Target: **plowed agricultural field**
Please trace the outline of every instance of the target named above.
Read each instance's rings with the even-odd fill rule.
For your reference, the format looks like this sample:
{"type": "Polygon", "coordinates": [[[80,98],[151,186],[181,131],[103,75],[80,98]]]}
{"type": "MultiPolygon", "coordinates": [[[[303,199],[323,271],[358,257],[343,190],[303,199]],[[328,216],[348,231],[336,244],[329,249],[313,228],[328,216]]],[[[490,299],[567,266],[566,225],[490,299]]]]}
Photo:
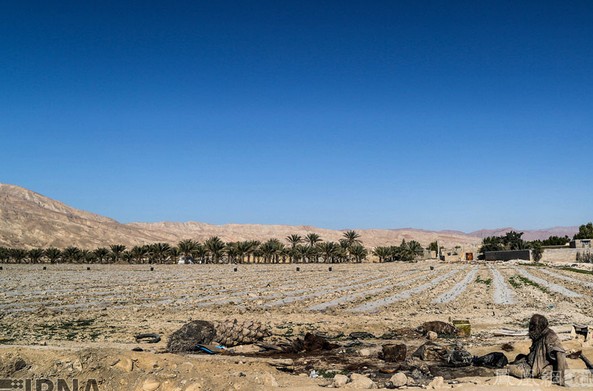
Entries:
{"type": "Polygon", "coordinates": [[[545,314],[554,326],[575,323],[593,323],[593,276],[554,268],[501,263],[449,264],[427,261],[418,263],[346,264],[330,265],[314,264],[288,265],[174,265],[154,266],[154,272],[146,265],[92,265],[88,271],[86,265],[47,265],[47,271],[40,265],[5,265],[0,274],[1,341],[11,344],[57,344],[61,341],[79,341],[103,343],[129,343],[136,333],[154,332],[166,336],[190,319],[214,319],[229,318],[262,320],[281,330],[288,330],[295,334],[309,330],[336,332],[368,331],[378,335],[398,327],[415,327],[427,320],[469,319],[475,331],[506,327],[523,327],[534,312],[545,314]]]}

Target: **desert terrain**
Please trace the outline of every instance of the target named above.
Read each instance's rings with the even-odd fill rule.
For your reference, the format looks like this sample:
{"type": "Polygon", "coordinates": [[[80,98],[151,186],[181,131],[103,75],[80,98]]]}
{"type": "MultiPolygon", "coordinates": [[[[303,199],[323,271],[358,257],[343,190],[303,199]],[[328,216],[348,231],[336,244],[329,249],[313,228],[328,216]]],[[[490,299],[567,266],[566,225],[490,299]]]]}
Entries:
{"type": "MultiPolygon", "coordinates": [[[[0,376],[6,378],[54,377],[68,379],[96,379],[100,390],[214,390],[287,388],[292,389],[315,389],[334,386],[334,374],[346,374],[352,379],[345,387],[391,387],[390,377],[399,372],[406,374],[408,388],[419,387],[474,389],[485,388],[513,389],[556,388],[542,381],[519,383],[484,368],[461,368],[449,371],[412,359],[422,370],[416,372],[399,364],[381,359],[381,345],[406,343],[408,356],[427,339],[413,330],[425,321],[465,319],[471,322],[471,336],[452,339],[440,338],[435,342],[447,346],[458,342],[475,356],[501,350],[502,343],[512,344],[513,350],[505,353],[511,361],[518,353],[526,353],[530,344],[527,336],[495,336],[503,328],[526,331],[526,326],[533,312],[547,316],[568,350],[581,350],[591,358],[593,350],[588,344],[572,338],[570,333],[572,324],[593,324],[592,299],[593,276],[550,266],[535,267],[512,262],[491,264],[444,264],[432,260],[413,263],[353,264],[330,265],[310,264],[292,265],[2,265],[0,307],[0,376]],[[267,342],[290,341],[310,333],[322,336],[339,348],[331,351],[296,354],[262,352],[254,345],[236,347],[222,355],[166,353],[167,338],[185,323],[197,319],[210,321],[231,320],[254,320],[264,322],[273,331],[267,342]],[[135,334],[156,333],[163,338],[156,344],[136,342],[135,334]],[[350,333],[371,333],[365,337],[353,338],[350,333]],[[436,375],[443,376],[443,383],[433,382],[436,375]]],[[[586,366],[579,360],[568,360],[571,370],[582,370],[586,366]]]]}
{"type": "MultiPolygon", "coordinates": [[[[272,238],[283,240],[289,235],[296,234],[304,237],[309,233],[319,234],[324,241],[338,241],[345,231],[306,226],[242,224],[213,225],[201,222],[163,222],[121,223],[111,218],[78,209],[30,190],[18,186],[0,183],[0,246],[11,247],[19,247],[27,249],[52,246],[60,248],[72,246],[88,249],[115,244],[130,246],[161,242],[176,244],[179,240],[190,239],[202,241],[212,236],[219,236],[223,241],[266,240],[272,238]]],[[[462,246],[478,246],[484,236],[501,235],[515,229],[511,227],[491,230],[483,230],[467,233],[452,230],[434,231],[408,228],[390,229],[357,229],[363,244],[368,247],[398,245],[404,238],[406,241],[415,240],[425,246],[434,241],[445,247],[462,246]]],[[[578,227],[557,227],[548,229],[523,231],[526,240],[547,239],[550,235],[571,236],[578,231],[578,227]]]]}

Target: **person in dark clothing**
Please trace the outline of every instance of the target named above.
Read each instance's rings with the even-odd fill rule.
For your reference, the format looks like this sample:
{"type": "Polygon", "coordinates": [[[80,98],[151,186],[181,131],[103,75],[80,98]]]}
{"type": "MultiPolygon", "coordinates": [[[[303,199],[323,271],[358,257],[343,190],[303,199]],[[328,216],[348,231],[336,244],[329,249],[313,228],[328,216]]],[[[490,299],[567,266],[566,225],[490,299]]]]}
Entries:
{"type": "Polygon", "coordinates": [[[532,342],[528,356],[520,355],[509,367],[509,374],[519,378],[551,378],[555,383],[565,386],[566,353],[557,334],[548,327],[548,320],[542,315],[536,314],[532,316],[529,325],[529,336],[532,342]]]}

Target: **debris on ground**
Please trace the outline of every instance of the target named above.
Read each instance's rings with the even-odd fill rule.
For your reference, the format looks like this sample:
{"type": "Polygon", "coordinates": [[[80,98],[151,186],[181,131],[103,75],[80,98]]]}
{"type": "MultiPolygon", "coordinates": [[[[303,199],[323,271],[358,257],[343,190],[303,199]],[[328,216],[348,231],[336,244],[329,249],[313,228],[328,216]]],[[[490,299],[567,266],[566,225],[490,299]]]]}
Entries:
{"type": "Polygon", "coordinates": [[[429,332],[435,332],[439,337],[448,336],[455,336],[459,334],[459,330],[453,325],[442,321],[429,321],[431,322],[426,322],[419,326],[416,330],[425,336],[429,332]]]}
{"type": "Polygon", "coordinates": [[[407,346],[404,344],[387,344],[382,346],[382,352],[379,357],[383,359],[384,361],[389,362],[400,362],[405,361],[407,353],[407,346]]]}

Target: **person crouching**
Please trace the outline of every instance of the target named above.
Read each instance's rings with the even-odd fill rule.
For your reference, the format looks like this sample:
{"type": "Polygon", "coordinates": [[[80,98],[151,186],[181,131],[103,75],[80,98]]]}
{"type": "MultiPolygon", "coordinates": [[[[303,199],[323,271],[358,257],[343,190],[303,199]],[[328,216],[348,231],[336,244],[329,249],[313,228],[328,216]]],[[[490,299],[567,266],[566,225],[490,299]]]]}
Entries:
{"type": "Polygon", "coordinates": [[[532,341],[529,354],[517,356],[514,362],[509,365],[509,375],[519,378],[535,378],[550,379],[555,383],[562,386],[565,386],[566,353],[556,333],[548,327],[548,320],[542,315],[536,314],[532,316],[529,325],[529,336],[532,341]]]}

